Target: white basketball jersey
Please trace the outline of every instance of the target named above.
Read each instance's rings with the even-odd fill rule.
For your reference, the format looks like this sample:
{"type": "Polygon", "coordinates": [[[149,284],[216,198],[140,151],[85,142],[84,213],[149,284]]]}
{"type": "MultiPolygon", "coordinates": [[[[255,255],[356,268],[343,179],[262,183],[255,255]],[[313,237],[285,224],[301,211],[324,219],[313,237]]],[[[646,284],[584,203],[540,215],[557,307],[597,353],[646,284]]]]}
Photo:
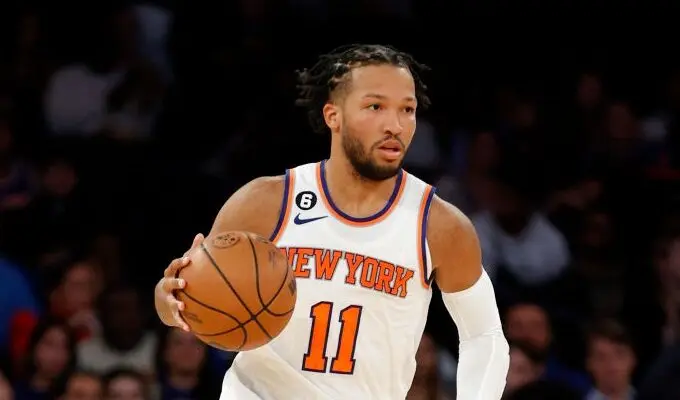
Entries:
{"type": "Polygon", "coordinates": [[[432,269],[426,238],[427,215],[435,189],[402,170],[398,176],[393,193],[383,209],[371,217],[355,218],[342,212],[333,202],[325,178],[324,161],[287,170],[282,212],[272,240],[286,254],[295,274],[297,286],[297,301],[291,320],[282,333],[269,344],[255,350],[239,353],[225,378],[222,399],[404,399],[410,387],[416,369],[415,356],[424,328],[431,296],[429,282],[432,269]]]}

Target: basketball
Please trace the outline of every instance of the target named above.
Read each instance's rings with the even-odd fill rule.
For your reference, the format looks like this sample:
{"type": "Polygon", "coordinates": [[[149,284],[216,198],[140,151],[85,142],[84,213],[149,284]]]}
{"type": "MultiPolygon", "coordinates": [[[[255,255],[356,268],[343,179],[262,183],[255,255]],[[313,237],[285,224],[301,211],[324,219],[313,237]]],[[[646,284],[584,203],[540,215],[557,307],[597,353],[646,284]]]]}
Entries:
{"type": "Polygon", "coordinates": [[[185,288],[176,292],[176,297],[186,305],[181,314],[195,335],[204,342],[221,350],[234,351],[251,350],[266,344],[282,332],[291,318],[297,295],[295,279],[284,254],[271,242],[257,235],[246,232],[226,232],[205,238],[204,242],[189,254],[192,263],[180,270],[177,276],[187,281],[185,288]]]}

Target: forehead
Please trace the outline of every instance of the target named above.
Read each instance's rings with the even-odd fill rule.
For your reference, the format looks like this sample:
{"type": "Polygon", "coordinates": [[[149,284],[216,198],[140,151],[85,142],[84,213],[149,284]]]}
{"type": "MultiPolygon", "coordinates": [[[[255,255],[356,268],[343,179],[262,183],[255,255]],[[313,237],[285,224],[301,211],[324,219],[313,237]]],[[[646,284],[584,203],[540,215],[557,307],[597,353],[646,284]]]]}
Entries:
{"type": "Polygon", "coordinates": [[[374,94],[387,97],[403,98],[410,97],[415,97],[415,84],[412,76],[410,72],[407,68],[393,65],[369,65],[352,69],[350,73],[350,81],[351,93],[360,97],[370,94],[374,94]]]}

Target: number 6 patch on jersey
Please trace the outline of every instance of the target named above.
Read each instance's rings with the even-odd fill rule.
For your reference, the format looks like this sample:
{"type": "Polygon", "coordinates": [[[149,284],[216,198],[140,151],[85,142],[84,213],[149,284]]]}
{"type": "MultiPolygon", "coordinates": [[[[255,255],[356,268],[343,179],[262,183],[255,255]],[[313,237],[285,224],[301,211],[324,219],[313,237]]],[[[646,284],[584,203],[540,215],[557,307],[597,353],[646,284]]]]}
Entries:
{"type": "MultiPolygon", "coordinates": [[[[330,302],[319,302],[311,307],[310,314],[312,321],[308,350],[303,358],[302,369],[306,371],[323,373],[327,372],[328,360],[326,353],[328,339],[334,304],[330,302]]],[[[353,374],[355,363],[354,355],[362,310],[362,306],[356,305],[351,305],[339,311],[339,321],[341,325],[336,355],[331,360],[329,372],[337,374],[353,374]]]]}
{"type": "Polygon", "coordinates": [[[298,194],[295,199],[296,204],[298,208],[305,211],[310,210],[315,206],[317,202],[317,198],[316,194],[310,191],[303,191],[298,194]]]}

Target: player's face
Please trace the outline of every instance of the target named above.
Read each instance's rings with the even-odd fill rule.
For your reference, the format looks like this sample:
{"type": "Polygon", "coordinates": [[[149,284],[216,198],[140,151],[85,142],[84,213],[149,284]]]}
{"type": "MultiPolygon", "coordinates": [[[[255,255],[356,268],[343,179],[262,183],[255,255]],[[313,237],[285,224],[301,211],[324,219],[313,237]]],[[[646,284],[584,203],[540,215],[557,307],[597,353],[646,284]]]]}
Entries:
{"type": "Polygon", "coordinates": [[[389,179],[398,173],[403,163],[404,157],[413,137],[416,126],[416,110],[415,83],[408,69],[389,65],[359,67],[351,71],[349,89],[342,106],[339,130],[344,153],[358,174],[367,179],[377,181],[389,179]]]}

